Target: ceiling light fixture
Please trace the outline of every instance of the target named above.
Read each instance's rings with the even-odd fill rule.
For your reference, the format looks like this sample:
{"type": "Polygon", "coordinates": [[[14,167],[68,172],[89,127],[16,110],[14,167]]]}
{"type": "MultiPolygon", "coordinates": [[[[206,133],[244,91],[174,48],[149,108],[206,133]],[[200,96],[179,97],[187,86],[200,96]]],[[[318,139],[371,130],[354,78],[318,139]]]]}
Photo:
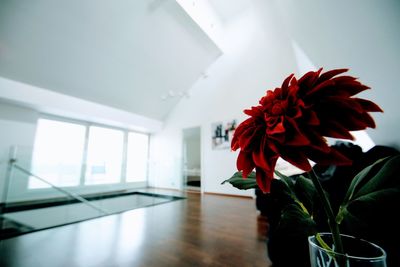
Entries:
{"type": "Polygon", "coordinates": [[[161,98],[164,102],[165,101],[169,99],[172,99],[176,97],[180,98],[184,97],[189,98],[190,96],[190,94],[189,93],[184,91],[176,92],[172,90],[169,90],[166,94],[162,95],[161,98]]]}

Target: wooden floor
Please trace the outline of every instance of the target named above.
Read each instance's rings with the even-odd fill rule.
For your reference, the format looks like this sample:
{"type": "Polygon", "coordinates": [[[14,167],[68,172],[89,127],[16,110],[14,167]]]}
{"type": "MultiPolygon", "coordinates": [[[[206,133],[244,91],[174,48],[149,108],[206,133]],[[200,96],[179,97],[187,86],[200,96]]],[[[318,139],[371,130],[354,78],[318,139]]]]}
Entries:
{"type": "Polygon", "coordinates": [[[0,241],[0,267],[92,267],[118,267],[133,266],[148,267],[169,266],[173,267],[186,266],[229,266],[233,267],[258,266],[266,267],[270,265],[267,255],[264,235],[265,231],[265,223],[258,219],[258,214],[255,208],[255,200],[251,199],[211,195],[192,194],[187,194],[187,199],[135,210],[33,233],[10,239],[0,241]]]}

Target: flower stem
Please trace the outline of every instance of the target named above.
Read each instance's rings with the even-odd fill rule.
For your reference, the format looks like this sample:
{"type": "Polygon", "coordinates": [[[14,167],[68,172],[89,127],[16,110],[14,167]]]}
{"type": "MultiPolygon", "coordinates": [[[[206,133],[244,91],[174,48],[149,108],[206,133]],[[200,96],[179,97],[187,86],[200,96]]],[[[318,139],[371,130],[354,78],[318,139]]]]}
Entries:
{"type": "Polygon", "coordinates": [[[328,222],[332,235],[336,253],[344,254],[344,251],[340,234],[338,225],[335,219],[335,217],[332,208],[328,199],[324,191],[317,175],[313,169],[310,173],[311,179],[317,191],[317,193],[322,202],[322,205],[328,218],[328,222]]]}

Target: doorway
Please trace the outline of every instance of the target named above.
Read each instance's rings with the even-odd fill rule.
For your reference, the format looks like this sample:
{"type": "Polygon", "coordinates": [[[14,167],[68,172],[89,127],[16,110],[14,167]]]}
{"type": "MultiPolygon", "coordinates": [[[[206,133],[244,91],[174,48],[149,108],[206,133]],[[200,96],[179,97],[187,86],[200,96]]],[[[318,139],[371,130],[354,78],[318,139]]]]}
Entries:
{"type": "Polygon", "coordinates": [[[201,187],[201,140],[200,136],[201,131],[200,127],[184,128],[183,131],[183,184],[183,188],[187,190],[191,190],[200,191],[201,187]]]}

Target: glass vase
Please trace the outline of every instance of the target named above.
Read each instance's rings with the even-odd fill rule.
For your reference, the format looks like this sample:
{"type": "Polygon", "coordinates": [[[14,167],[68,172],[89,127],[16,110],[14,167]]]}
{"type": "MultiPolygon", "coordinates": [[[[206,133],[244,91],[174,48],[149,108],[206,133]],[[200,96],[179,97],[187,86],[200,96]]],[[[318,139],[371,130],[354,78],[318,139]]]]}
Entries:
{"type": "MultiPolygon", "coordinates": [[[[314,234],[308,238],[311,266],[312,267],[386,267],[386,254],[384,250],[377,245],[362,239],[360,239],[347,235],[341,235],[345,254],[341,254],[329,251],[321,247],[314,234]]],[[[331,233],[320,233],[320,235],[323,240],[329,247],[333,248],[333,242],[331,233]]]]}

